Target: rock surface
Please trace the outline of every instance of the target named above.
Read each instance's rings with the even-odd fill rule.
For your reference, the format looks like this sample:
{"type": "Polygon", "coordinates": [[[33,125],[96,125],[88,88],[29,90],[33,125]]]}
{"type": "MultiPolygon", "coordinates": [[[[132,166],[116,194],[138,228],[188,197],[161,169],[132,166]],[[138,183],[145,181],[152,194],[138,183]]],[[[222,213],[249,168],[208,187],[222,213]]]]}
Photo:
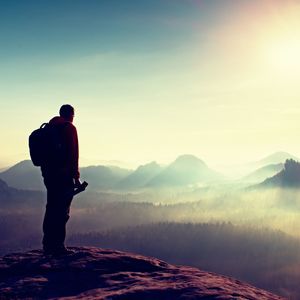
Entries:
{"type": "Polygon", "coordinates": [[[190,267],[171,265],[157,259],[129,253],[113,250],[90,247],[74,247],[75,253],[68,256],[58,257],[44,256],[41,250],[35,250],[24,253],[13,253],[0,258],[0,299],[71,299],[140,300],[213,299],[282,299],[282,298],[239,281],[190,267]]]}

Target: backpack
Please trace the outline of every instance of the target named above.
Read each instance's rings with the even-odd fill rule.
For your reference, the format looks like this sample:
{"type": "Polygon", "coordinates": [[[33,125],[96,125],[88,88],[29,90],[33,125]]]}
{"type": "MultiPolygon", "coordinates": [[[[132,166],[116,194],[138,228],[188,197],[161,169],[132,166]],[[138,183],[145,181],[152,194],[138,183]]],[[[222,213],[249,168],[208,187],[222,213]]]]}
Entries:
{"type": "Polygon", "coordinates": [[[66,124],[60,125],[52,125],[48,123],[43,123],[40,127],[32,132],[29,137],[29,148],[30,156],[34,166],[57,165],[61,164],[61,163],[64,158],[64,147],[62,137],[62,130],[66,124]]]}

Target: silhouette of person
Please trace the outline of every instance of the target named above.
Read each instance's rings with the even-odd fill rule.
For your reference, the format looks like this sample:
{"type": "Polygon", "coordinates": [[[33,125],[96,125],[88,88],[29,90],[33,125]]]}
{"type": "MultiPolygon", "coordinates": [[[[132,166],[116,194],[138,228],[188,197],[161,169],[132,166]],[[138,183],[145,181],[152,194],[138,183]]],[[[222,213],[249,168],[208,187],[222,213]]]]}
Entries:
{"type": "Polygon", "coordinates": [[[42,174],[47,191],[47,201],[45,214],[43,224],[43,249],[45,254],[60,255],[66,255],[74,252],[66,248],[64,244],[66,235],[66,225],[69,218],[70,207],[73,197],[74,188],[80,186],[80,175],[78,167],[78,139],[76,127],[72,124],[74,116],[74,109],[70,104],[66,104],[60,107],[59,115],[51,119],[49,123],[52,127],[56,129],[56,138],[59,138],[60,152],[60,156],[48,160],[41,168],[42,174]]]}

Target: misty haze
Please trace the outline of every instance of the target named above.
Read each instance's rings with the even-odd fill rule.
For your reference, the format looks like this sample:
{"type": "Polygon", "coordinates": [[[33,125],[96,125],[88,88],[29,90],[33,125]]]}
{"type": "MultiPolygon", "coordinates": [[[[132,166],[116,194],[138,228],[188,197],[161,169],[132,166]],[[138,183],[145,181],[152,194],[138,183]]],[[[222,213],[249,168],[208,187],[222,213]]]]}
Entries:
{"type": "MultiPolygon", "coordinates": [[[[90,183],[88,190],[74,198],[72,209],[72,217],[68,226],[68,243],[75,245],[88,245],[120,249],[157,257],[178,264],[192,265],[207,270],[235,277],[284,296],[300,295],[300,291],[297,286],[298,273],[295,267],[300,261],[300,238],[299,234],[300,222],[300,166],[295,157],[287,153],[276,153],[264,159],[241,167],[246,172],[239,178],[233,179],[222,173],[211,168],[202,160],[193,155],[182,155],[168,165],[161,165],[154,161],[133,169],[126,169],[119,166],[103,165],[85,167],[81,168],[81,176],[90,183]]],[[[41,224],[46,197],[39,170],[32,165],[31,161],[23,161],[0,173],[0,193],[1,209],[0,216],[1,254],[34,248],[39,248],[41,237],[41,224]]]]}
{"type": "Polygon", "coordinates": [[[177,300],[180,293],[185,293],[183,299],[197,299],[203,285],[211,299],[247,298],[245,291],[255,299],[300,299],[300,83],[300,1],[222,0],[59,0],[45,1],[35,0],[17,1],[0,1],[0,126],[1,130],[0,169],[0,296],[16,299],[29,297],[29,289],[38,299],[40,290],[48,298],[96,296],[106,300],[138,299],[163,300],[177,300]],[[39,147],[42,151],[32,151],[31,137],[40,135],[39,127],[46,130],[39,147]],[[67,254],[60,261],[50,255],[67,254]],[[176,265],[198,268],[188,272],[184,267],[171,267],[176,265]],[[97,266],[105,262],[105,273],[97,266]],[[85,180],[88,184],[86,191],[81,184],[85,180]],[[53,282],[61,287],[52,289],[53,282]],[[36,152],[38,164],[32,156],[36,152]]]}

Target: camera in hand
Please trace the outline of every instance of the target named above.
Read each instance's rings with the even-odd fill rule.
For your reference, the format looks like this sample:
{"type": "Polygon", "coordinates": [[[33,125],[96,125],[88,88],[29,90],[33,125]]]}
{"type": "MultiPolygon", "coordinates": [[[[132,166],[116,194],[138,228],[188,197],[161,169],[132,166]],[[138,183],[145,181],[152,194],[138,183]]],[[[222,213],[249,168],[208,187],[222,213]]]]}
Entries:
{"type": "Polygon", "coordinates": [[[80,186],[74,189],[73,196],[74,196],[79,193],[85,190],[88,185],[89,184],[85,181],[83,182],[82,182],[80,186]]]}

